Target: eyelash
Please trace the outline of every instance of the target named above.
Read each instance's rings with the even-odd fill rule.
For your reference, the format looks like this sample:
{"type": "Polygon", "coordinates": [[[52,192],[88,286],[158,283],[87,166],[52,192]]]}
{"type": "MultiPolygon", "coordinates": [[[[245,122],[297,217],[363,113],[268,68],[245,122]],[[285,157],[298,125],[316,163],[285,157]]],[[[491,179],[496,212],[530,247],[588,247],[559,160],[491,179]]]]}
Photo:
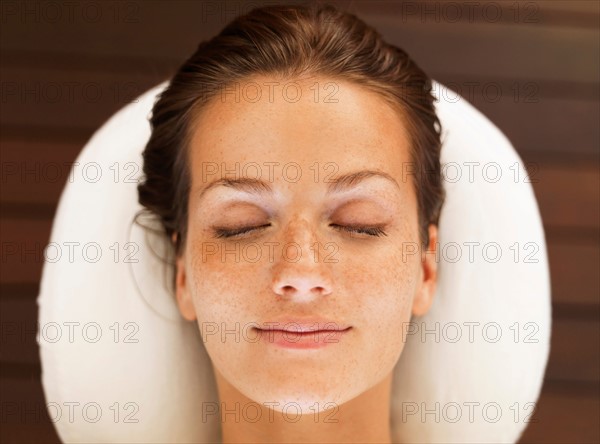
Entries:
{"type": "Polygon", "coordinates": [[[354,234],[364,234],[375,237],[388,236],[381,227],[377,226],[372,227],[358,226],[345,226],[334,224],[329,224],[335,229],[341,231],[345,231],[354,234]]]}
{"type": "Polygon", "coordinates": [[[215,228],[214,231],[216,238],[229,238],[238,237],[253,231],[268,227],[271,225],[269,224],[253,227],[244,227],[235,229],[215,228]]]}
{"type": "MultiPolygon", "coordinates": [[[[330,224],[330,226],[339,231],[344,231],[353,234],[364,234],[375,237],[388,236],[382,228],[377,226],[373,227],[355,226],[346,226],[335,224],[330,224]]],[[[253,231],[268,227],[271,225],[269,224],[253,227],[245,227],[234,229],[214,228],[215,238],[230,238],[239,237],[253,231]]]]}

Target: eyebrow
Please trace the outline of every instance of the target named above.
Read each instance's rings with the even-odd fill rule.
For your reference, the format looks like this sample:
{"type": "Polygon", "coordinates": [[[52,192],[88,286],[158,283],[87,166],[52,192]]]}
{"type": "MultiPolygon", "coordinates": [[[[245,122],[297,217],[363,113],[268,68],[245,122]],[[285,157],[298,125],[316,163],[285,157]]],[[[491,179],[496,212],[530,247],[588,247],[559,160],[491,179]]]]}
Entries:
{"type": "MultiPolygon", "coordinates": [[[[362,170],[345,174],[325,181],[328,185],[327,194],[345,191],[356,186],[365,180],[374,177],[382,178],[390,182],[400,189],[398,182],[390,175],[384,172],[372,170],[362,170]]],[[[259,195],[272,193],[273,191],[269,183],[259,179],[251,178],[238,178],[236,179],[219,179],[212,182],[202,190],[198,198],[199,199],[208,191],[213,188],[220,186],[226,186],[240,191],[259,195]]]]}
{"type": "Polygon", "coordinates": [[[372,170],[362,170],[356,172],[348,173],[333,179],[327,181],[328,185],[327,194],[344,191],[356,186],[364,180],[374,177],[379,177],[385,179],[395,185],[399,189],[401,189],[397,181],[390,175],[384,172],[372,170]]]}

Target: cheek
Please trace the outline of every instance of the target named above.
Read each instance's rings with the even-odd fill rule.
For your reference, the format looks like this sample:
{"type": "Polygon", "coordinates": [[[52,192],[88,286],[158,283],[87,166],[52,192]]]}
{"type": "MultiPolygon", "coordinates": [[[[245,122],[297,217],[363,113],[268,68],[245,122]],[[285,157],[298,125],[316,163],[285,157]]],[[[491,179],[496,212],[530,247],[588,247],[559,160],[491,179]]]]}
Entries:
{"type": "Polygon", "coordinates": [[[248,293],[256,285],[255,278],[252,272],[253,264],[244,261],[244,256],[234,247],[225,247],[225,243],[210,241],[199,241],[190,243],[189,283],[199,319],[214,320],[227,320],[234,315],[239,322],[245,313],[244,303],[250,300],[248,293]]]}
{"type": "MultiPolygon", "coordinates": [[[[272,302],[269,284],[270,257],[268,249],[252,247],[252,242],[226,242],[216,239],[192,227],[188,243],[189,261],[186,267],[188,271],[188,287],[192,296],[200,329],[203,333],[203,323],[217,326],[219,332],[226,330],[246,332],[256,323],[264,319],[264,315],[272,302]]],[[[214,341],[221,336],[216,334],[205,338],[209,353],[214,341]]],[[[235,349],[238,345],[228,335],[225,343],[235,349]]],[[[229,348],[220,346],[217,354],[229,348]]],[[[213,327],[207,326],[206,330],[213,327]]]]}
{"type": "Polygon", "coordinates": [[[368,261],[363,258],[358,258],[350,264],[344,274],[344,285],[355,300],[360,302],[357,307],[364,315],[364,321],[377,327],[387,328],[398,323],[406,318],[409,318],[413,299],[416,291],[419,266],[418,260],[414,257],[408,257],[403,260],[401,252],[390,254],[384,254],[377,257],[371,257],[368,261]]]}
{"type": "Polygon", "coordinates": [[[342,252],[344,272],[343,280],[344,286],[358,298],[365,303],[363,308],[371,315],[371,319],[384,319],[400,316],[399,310],[411,305],[416,289],[421,264],[418,252],[418,226],[416,218],[411,218],[409,213],[398,216],[395,227],[387,232],[387,236],[382,238],[371,246],[367,245],[359,247],[342,252]]]}
{"type": "Polygon", "coordinates": [[[344,287],[352,299],[357,320],[365,334],[365,356],[371,356],[371,367],[384,373],[396,363],[404,347],[406,328],[411,318],[412,305],[418,286],[420,263],[419,255],[403,255],[402,250],[406,245],[399,240],[379,249],[367,258],[363,255],[356,256],[344,266],[344,287]]]}
{"type": "Polygon", "coordinates": [[[203,242],[199,241],[189,243],[188,285],[194,303],[198,325],[206,349],[214,365],[232,381],[251,359],[248,353],[251,349],[245,341],[254,337],[251,327],[260,319],[258,315],[262,309],[259,305],[257,295],[259,291],[256,274],[251,271],[256,265],[245,262],[233,253],[222,257],[223,243],[211,241],[203,242]]]}

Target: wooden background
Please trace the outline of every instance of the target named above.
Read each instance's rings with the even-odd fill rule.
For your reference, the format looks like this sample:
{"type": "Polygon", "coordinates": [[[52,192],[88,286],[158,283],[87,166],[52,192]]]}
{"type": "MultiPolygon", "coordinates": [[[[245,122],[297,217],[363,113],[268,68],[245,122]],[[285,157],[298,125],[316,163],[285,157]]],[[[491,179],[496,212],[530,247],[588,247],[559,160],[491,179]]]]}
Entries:
{"type": "MultiPolygon", "coordinates": [[[[433,78],[443,83],[466,86],[473,81],[475,94],[468,98],[506,133],[524,161],[537,163],[539,180],[534,186],[546,230],[551,269],[553,306],[553,330],[550,361],[537,411],[521,442],[600,442],[599,375],[599,125],[599,9],[597,1],[477,2],[478,8],[459,2],[375,2],[333,2],[372,23],[390,41],[404,48],[433,78]],[[500,85],[503,95],[496,103],[485,99],[482,90],[488,84],[500,85]]],[[[53,163],[61,165],[72,162],[93,132],[118,109],[147,89],[168,78],[201,41],[217,33],[234,16],[264,2],[123,1],[67,3],[21,1],[3,1],[0,34],[2,95],[1,99],[0,134],[2,174],[0,195],[2,255],[0,314],[3,327],[18,325],[24,336],[17,340],[3,329],[0,354],[1,442],[58,442],[56,434],[45,414],[38,353],[35,338],[36,304],[42,261],[33,255],[8,255],[4,249],[10,243],[20,248],[40,250],[48,240],[56,203],[67,177],[65,172],[56,179],[44,168],[53,163]],[[8,406],[16,406],[23,416],[8,415],[8,406]]]]}

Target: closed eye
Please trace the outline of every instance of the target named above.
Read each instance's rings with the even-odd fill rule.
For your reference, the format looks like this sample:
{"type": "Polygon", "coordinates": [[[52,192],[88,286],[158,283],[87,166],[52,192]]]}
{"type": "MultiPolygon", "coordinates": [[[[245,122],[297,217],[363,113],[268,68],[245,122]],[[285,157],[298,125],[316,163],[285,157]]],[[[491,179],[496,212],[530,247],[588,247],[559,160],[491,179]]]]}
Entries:
{"type": "Polygon", "coordinates": [[[229,238],[240,237],[251,232],[260,230],[270,226],[272,224],[263,224],[265,225],[246,227],[242,227],[233,229],[219,228],[213,228],[215,237],[220,238],[229,238]]]}
{"type": "Polygon", "coordinates": [[[329,224],[336,230],[348,232],[352,234],[366,234],[366,235],[379,237],[380,236],[387,236],[382,227],[378,226],[347,226],[336,224],[329,224]]]}
{"type": "MultiPolygon", "coordinates": [[[[366,235],[375,237],[388,236],[380,226],[348,226],[336,224],[330,224],[334,229],[356,235],[366,235]]],[[[214,228],[214,234],[216,238],[229,238],[242,237],[243,235],[269,227],[272,224],[265,224],[260,226],[242,227],[233,229],[221,228],[214,228]]]]}

